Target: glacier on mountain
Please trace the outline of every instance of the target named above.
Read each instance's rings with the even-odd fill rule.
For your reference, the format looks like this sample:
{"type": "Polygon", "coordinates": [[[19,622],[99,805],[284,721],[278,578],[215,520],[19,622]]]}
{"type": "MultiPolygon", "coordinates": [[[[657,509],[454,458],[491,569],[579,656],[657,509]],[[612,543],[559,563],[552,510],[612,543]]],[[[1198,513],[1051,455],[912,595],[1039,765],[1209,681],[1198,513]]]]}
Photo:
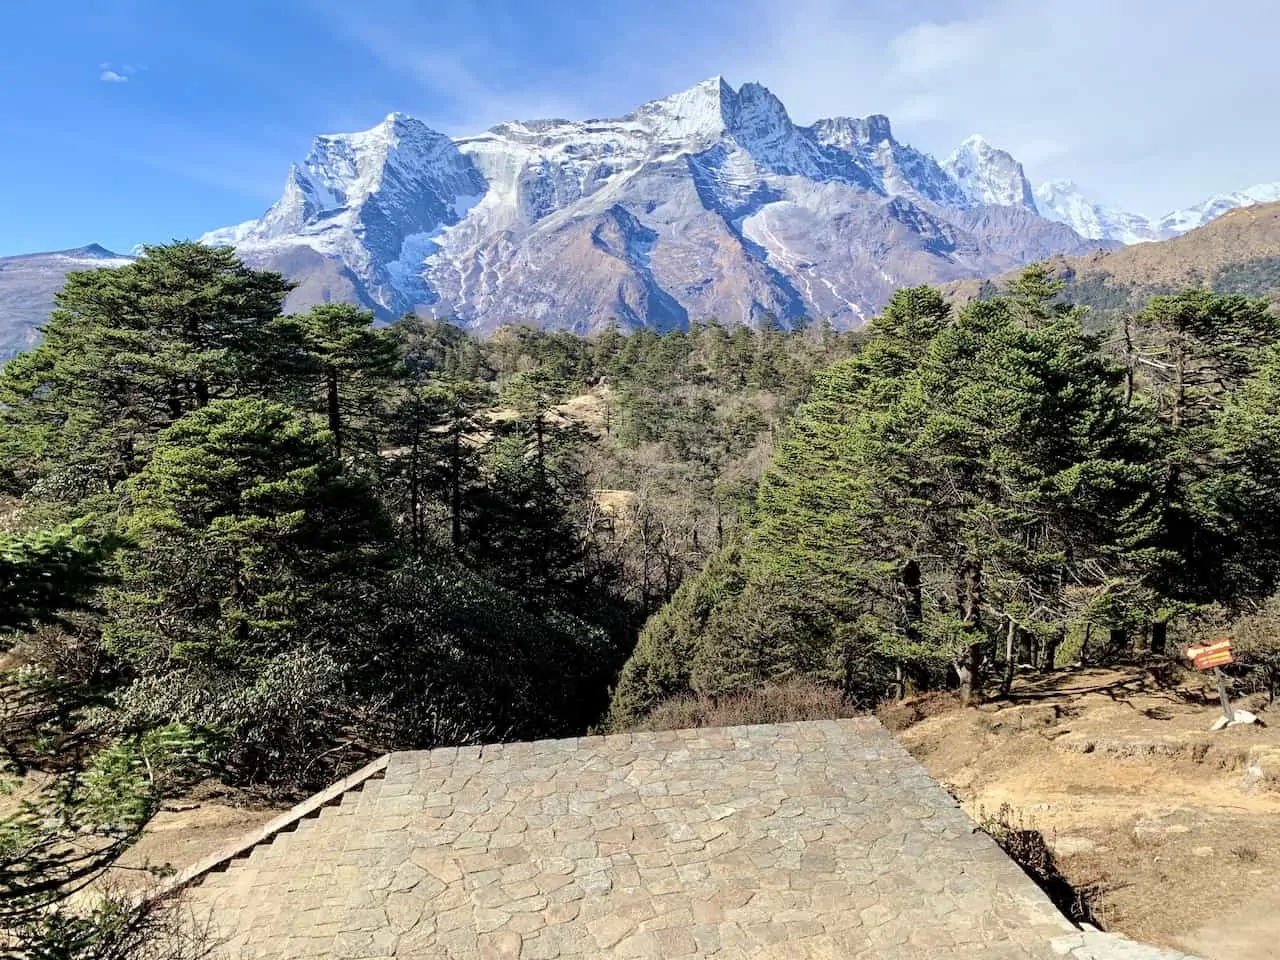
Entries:
{"type": "Polygon", "coordinates": [[[1039,211],[1044,216],[1070,226],[1083,237],[1098,240],[1113,240],[1127,245],[1161,239],[1158,229],[1148,220],[1138,215],[1106,207],[1089,200],[1074,182],[1067,180],[1045,182],[1035,189],[1035,197],[1039,211]]]}

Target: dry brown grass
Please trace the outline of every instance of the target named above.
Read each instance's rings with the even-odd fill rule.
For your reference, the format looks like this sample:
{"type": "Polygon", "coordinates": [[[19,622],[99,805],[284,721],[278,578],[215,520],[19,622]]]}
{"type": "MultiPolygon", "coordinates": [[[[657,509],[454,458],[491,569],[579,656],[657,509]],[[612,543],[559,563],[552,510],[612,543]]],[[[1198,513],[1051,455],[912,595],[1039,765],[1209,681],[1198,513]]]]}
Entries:
{"type": "Polygon", "coordinates": [[[1104,929],[1211,960],[1275,960],[1280,936],[1280,889],[1271,881],[1280,862],[1280,797],[1273,771],[1280,771],[1280,745],[1275,726],[1207,730],[1221,708],[1204,687],[1208,678],[1179,669],[1155,670],[1136,664],[1121,668],[1089,668],[1018,677],[1010,698],[946,711],[943,697],[887,705],[879,712],[886,725],[907,724],[895,733],[900,741],[1030,872],[1056,870],[1082,901],[1064,887],[1055,895],[1066,910],[1087,909],[1104,929]]]}
{"type": "Polygon", "coordinates": [[[878,707],[875,712],[877,717],[890,732],[897,733],[931,717],[947,713],[960,707],[959,697],[956,693],[948,691],[936,691],[902,700],[887,700],[878,707]]]}
{"type": "Polygon", "coordinates": [[[863,711],[848,703],[837,688],[802,680],[792,680],[783,683],[767,685],[761,689],[717,698],[702,696],[680,697],[661,704],[630,729],[641,731],[659,731],[711,727],[718,727],[848,718],[863,715],[863,711]]]}

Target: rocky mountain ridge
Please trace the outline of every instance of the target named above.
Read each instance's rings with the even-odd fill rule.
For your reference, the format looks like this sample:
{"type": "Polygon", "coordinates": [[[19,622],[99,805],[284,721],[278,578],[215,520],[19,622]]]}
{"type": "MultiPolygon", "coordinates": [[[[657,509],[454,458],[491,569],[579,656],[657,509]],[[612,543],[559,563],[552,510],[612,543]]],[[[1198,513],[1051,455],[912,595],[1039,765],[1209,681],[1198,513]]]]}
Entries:
{"type": "MultiPolygon", "coordinates": [[[[281,198],[259,219],[207,233],[204,242],[232,246],[252,265],[280,270],[296,283],[289,310],[329,301],[359,302],[387,320],[407,312],[448,319],[483,332],[512,321],[580,331],[606,326],[667,328],[714,317],[729,323],[826,319],[839,326],[855,326],[873,314],[897,286],[921,283],[945,284],[1003,274],[1021,264],[1058,255],[1086,255],[1181,234],[1232,209],[1280,198],[1280,183],[1224,195],[1154,221],[1096,204],[1070,181],[1033,186],[1017,159],[975,135],[942,161],[897,140],[887,116],[837,117],[798,126],[778,99],[759,83],[733,87],[718,76],[614,119],[511,121],[474,136],[450,138],[399,112],[367,131],[317,137],[305,159],[289,168],[281,198]]],[[[11,352],[33,342],[66,270],[128,262],[123,255],[77,251],[0,259],[0,348],[11,352]]]]}
{"type": "Polygon", "coordinates": [[[119,255],[96,244],[91,244],[77,249],[0,258],[0,363],[35,345],[39,339],[38,326],[47,320],[52,309],[54,295],[63,286],[67,272],[117,266],[131,262],[131,257],[119,255]]]}
{"type": "Polygon", "coordinates": [[[841,327],[861,323],[900,285],[988,275],[1052,253],[1084,253],[1100,245],[1040,215],[1022,169],[1009,155],[973,137],[945,164],[895,139],[888,117],[835,118],[800,127],[765,86],[749,83],[736,90],[718,76],[614,120],[507,122],[477,136],[451,140],[399,113],[365,133],[319,137],[305,161],[290,170],[282,198],[259,220],[209,233],[204,242],[234,245],[249,262],[282,270],[300,282],[292,307],[332,299],[356,299],[388,318],[411,310],[484,330],[515,320],[584,331],[607,323],[668,327],[714,316],[729,323],[825,317],[841,327]]]}

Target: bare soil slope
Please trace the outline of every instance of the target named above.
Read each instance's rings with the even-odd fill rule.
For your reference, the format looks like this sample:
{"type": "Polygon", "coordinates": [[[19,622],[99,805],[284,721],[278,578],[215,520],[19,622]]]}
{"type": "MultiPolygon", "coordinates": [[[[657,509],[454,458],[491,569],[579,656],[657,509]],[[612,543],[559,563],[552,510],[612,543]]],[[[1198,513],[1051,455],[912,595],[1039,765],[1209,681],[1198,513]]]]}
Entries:
{"type": "Polygon", "coordinates": [[[1272,727],[1237,727],[1215,734],[1207,729],[1222,710],[1200,676],[1162,683],[1145,670],[1085,670],[1019,682],[1012,700],[963,711],[948,699],[935,698],[885,708],[882,718],[932,774],[954,792],[975,820],[997,815],[1003,806],[1012,824],[1044,832],[1061,870],[1077,889],[1093,891],[1095,915],[1104,927],[1136,939],[1195,953],[1210,960],[1272,960],[1280,954],[1280,890],[1274,880],[1280,864],[1280,711],[1271,711],[1272,727]]]}

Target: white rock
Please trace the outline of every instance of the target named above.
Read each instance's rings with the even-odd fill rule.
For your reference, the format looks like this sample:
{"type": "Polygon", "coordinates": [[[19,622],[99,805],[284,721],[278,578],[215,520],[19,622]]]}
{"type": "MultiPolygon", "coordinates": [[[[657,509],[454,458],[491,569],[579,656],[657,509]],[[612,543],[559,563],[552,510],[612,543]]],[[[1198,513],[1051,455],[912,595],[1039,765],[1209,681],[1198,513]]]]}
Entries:
{"type": "Polygon", "coordinates": [[[1233,709],[1233,719],[1229,721],[1225,716],[1221,716],[1211,725],[1210,730],[1215,732],[1224,729],[1229,726],[1246,725],[1254,724],[1258,723],[1258,717],[1254,714],[1246,710],[1238,709],[1233,709]]]}

